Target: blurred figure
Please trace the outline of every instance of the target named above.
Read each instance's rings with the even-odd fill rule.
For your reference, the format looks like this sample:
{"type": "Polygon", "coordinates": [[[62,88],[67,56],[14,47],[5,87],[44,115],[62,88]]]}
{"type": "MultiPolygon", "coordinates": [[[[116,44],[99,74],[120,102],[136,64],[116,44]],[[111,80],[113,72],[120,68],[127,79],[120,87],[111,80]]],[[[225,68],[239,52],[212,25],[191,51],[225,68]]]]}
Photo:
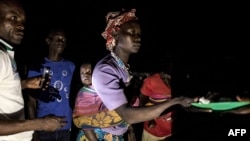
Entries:
{"type": "MultiPolygon", "coordinates": [[[[141,92],[142,96],[140,98],[141,106],[144,105],[149,106],[154,105],[170,100],[172,96],[171,93],[171,85],[170,87],[171,76],[162,71],[163,72],[153,74],[153,75],[146,78],[141,88],[141,92]]],[[[144,128],[142,138],[143,141],[156,141],[165,139],[166,141],[166,138],[171,136],[172,132],[172,121],[171,112],[168,113],[163,115],[159,117],[149,121],[144,122],[144,128]]]]}

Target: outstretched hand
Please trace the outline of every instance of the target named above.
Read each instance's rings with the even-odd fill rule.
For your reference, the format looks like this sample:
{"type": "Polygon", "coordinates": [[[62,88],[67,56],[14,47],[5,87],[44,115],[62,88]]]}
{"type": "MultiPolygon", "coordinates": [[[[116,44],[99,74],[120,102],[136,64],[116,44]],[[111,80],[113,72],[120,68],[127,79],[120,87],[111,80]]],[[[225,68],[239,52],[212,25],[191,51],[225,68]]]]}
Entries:
{"type": "Polygon", "coordinates": [[[181,106],[185,107],[186,110],[190,112],[201,112],[210,113],[214,110],[210,109],[206,109],[196,108],[190,105],[192,104],[190,103],[199,102],[199,97],[191,98],[187,97],[183,97],[183,96],[181,97],[176,97],[176,99],[181,106]]]}
{"type": "Polygon", "coordinates": [[[173,99],[178,103],[176,104],[179,104],[184,107],[190,107],[191,105],[191,103],[199,101],[198,100],[198,98],[191,98],[183,96],[179,97],[177,97],[173,99]]]}

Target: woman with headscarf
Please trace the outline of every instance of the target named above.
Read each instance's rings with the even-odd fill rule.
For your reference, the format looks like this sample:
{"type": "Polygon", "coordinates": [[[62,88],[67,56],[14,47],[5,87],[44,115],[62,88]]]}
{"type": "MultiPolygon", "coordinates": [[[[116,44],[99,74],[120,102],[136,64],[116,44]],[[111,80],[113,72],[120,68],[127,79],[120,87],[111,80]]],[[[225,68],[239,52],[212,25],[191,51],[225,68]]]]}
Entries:
{"type": "Polygon", "coordinates": [[[190,103],[194,101],[194,99],[184,97],[174,98],[170,101],[164,102],[161,104],[148,107],[130,107],[127,99],[124,93],[124,89],[129,83],[132,77],[129,72],[129,64],[128,64],[130,55],[138,52],[141,46],[141,29],[139,24],[138,19],[135,14],[136,10],[134,8],[128,12],[118,13],[109,13],[106,17],[107,22],[107,26],[105,30],[102,34],[107,41],[106,46],[110,53],[98,62],[94,69],[92,79],[93,85],[96,91],[102,100],[105,106],[110,110],[115,110],[122,119],[128,124],[132,124],[149,120],[153,119],[157,117],[164,111],[168,108],[174,105],[179,104],[185,107],[190,106],[190,103]]]}
{"type": "MultiPolygon", "coordinates": [[[[182,97],[174,98],[171,100],[158,105],[151,106],[147,107],[131,107],[126,96],[124,92],[125,88],[129,85],[130,80],[132,79],[132,75],[130,74],[128,61],[131,54],[138,53],[141,46],[141,29],[139,24],[138,19],[135,14],[136,10],[134,9],[127,12],[126,11],[118,12],[110,12],[106,17],[107,26],[102,34],[102,35],[106,40],[106,47],[111,53],[107,55],[97,63],[93,71],[92,80],[93,87],[105,106],[109,111],[115,111],[117,114],[102,115],[103,119],[107,116],[114,120],[113,115],[121,117],[123,124],[117,124],[109,128],[102,128],[102,131],[121,137],[127,131],[130,124],[132,124],[150,120],[155,118],[159,116],[162,112],[171,107],[178,104],[185,107],[189,107],[193,101],[196,101],[192,98],[182,97]]],[[[82,122],[81,118],[79,117],[77,122],[82,122]]],[[[120,138],[119,137],[119,141],[124,139],[120,138]]],[[[106,125],[110,127],[110,124],[106,124],[106,125]]]]}

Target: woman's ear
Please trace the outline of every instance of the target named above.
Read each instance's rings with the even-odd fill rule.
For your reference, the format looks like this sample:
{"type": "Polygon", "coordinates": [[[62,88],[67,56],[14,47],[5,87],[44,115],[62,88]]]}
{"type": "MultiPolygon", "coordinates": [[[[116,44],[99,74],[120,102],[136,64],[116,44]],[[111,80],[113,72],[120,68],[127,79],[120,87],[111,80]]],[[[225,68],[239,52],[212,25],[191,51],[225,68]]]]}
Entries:
{"type": "Polygon", "coordinates": [[[116,46],[118,42],[119,38],[119,32],[113,32],[112,37],[113,35],[113,41],[112,42],[113,46],[116,46]]]}
{"type": "Polygon", "coordinates": [[[118,36],[119,32],[115,31],[113,31],[112,35],[115,40],[118,40],[118,36]]]}

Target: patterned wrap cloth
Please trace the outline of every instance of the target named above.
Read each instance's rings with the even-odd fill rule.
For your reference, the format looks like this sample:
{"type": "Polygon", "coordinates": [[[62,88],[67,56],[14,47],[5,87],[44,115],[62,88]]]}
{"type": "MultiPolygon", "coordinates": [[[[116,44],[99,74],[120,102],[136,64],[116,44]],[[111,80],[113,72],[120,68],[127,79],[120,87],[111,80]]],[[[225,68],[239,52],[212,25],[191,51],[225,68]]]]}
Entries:
{"type": "Polygon", "coordinates": [[[103,104],[101,100],[96,93],[92,86],[91,87],[87,87],[83,86],[79,91],[76,98],[75,106],[73,112],[73,121],[75,125],[79,128],[85,129],[98,128],[104,128],[111,127],[115,125],[124,126],[128,126],[114,110],[110,111],[103,104]]]}
{"type": "Polygon", "coordinates": [[[115,46],[115,40],[113,36],[113,34],[119,31],[120,29],[120,25],[121,25],[126,22],[131,20],[135,20],[139,19],[135,16],[136,9],[133,9],[128,12],[124,13],[120,12],[109,12],[106,17],[107,26],[106,26],[105,30],[102,34],[102,35],[106,41],[106,46],[107,50],[112,51],[115,46]]]}
{"type": "MultiPolygon", "coordinates": [[[[113,135],[109,133],[105,132],[98,128],[95,128],[94,131],[96,135],[98,141],[124,141],[123,137],[122,135],[118,136],[120,135],[113,135]]],[[[85,134],[81,129],[77,137],[76,141],[89,141],[85,134]]]]}
{"type": "MultiPolygon", "coordinates": [[[[106,107],[102,102],[101,99],[95,98],[94,103],[91,107],[91,109],[86,109],[89,108],[89,104],[85,105],[85,104],[87,104],[80,100],[86,99],[84,101],[87,99],[82,97],[85,95],[85,97],[87,93],[92,94],[92,96],[97,95],[94,89],[90,90],[85,88],[87,87],[83,87],[79,92],[76,101],[76,103],[73,114],[73,121],[75,125],[79,128],[87,130],[90,129],[94,129],[95,132],[98,138],[98,140],[113,141],[124,141],[123,136],[124,135],[113,135],[115,134],[108,133],[101,129],[108,128],[113,128],[121,129],[130,126],[113,110],[109,111],[106,107]]],[[[106,18],[107,26],[102,34],[103,38],[107,40],[106,43],[106,49],[112,52],[116,44],[115,43],[115,38],[113,37],[114,33],[117,33],[120,29],[120,25],[128,21],[135,20],[139,19],[135,16],[136,9],[133,9],[128,12],[111,12],[107,14],[106,18]]],[[[77,141],[79,141],[86,140],[86,136],[82,130],[80,130],[80,134],[78,134],[77,141]]],[[[93,102],[93,100],[89,101],[93,102]]]]}

